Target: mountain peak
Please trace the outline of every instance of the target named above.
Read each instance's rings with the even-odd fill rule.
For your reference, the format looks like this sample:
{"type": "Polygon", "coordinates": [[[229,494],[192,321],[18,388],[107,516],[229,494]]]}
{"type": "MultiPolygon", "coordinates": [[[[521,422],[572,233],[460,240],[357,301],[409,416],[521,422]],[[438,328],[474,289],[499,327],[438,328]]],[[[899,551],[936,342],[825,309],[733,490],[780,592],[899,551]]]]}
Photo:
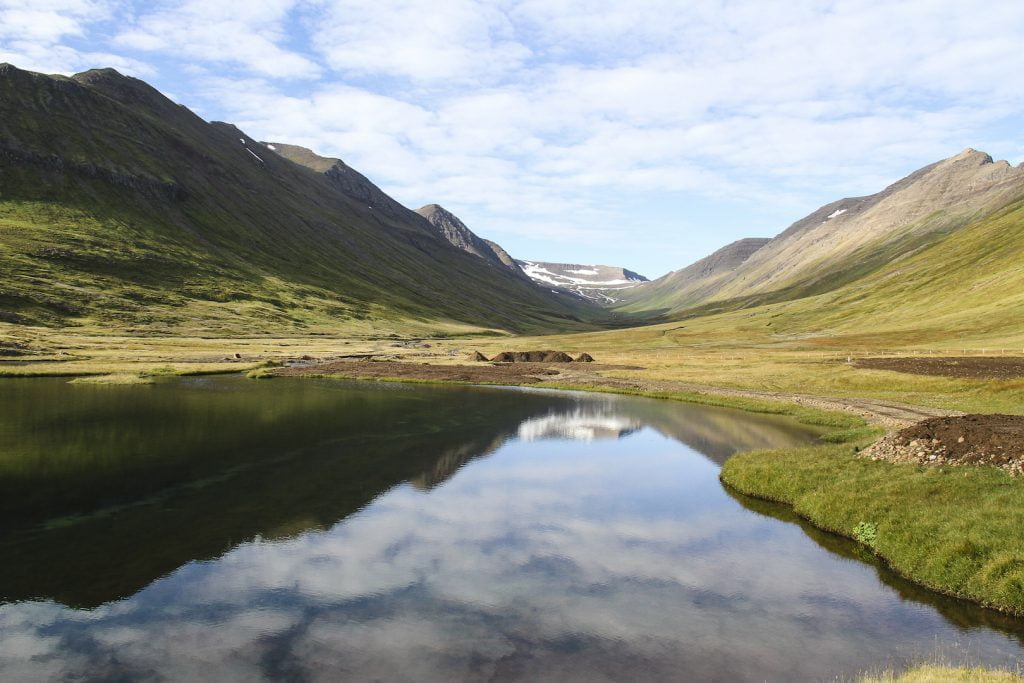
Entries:
{"type": "Polygon", "coordinates": [[[971,161],[980,165],[993,163],[993,158],[987,153],[971,148],[967,148],[947,160],[952,162],[965,161],[971,161]]]}
{"type": "Polygon", "coordinates": [[[497,244],[481,238],[472,231],[456,216],[439,204],[430,203],[414,211],[424,218],[442,238],[461,250],[479,257],[494,265],[510,271],[522,279],[529,280],[514,259],[497,244]]]}
{"type": "Polygon", "coordinates": [[[97,68],[78,73],[71,77],[77,81],[91,81],[103,79],[129,79],[130,77],[124,75],[112,67],[105,67],[101,68],[97,68]]]}

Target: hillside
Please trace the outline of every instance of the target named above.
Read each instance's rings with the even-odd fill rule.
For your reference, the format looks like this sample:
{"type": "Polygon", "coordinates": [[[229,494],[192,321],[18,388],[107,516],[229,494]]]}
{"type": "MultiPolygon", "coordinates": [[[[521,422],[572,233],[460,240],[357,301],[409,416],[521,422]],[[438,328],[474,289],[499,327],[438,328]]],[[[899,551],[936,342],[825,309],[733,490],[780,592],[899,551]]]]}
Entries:
{"type": "Polygon", "coordinates": [[[950,236],[997,211],[1024,195],[1024,166],[1012,167],[1006,161],[994,162],[989,155],[971,149],[921,169],[874,195],[844,199],[822,206],[752,252],[747,258],[735,266],[728,277],[695,278],[691,267],[666,277],[689,273],[676,289],[664,281],[640,288],[623,304],[622,311],[646,317],[729,310],[823,294],[859,281],[893,263],[940,244],[950,236]]]}
{"type": "Polygon", "coordinates": [[[682,308],[699,303],[725,286],[734,275],[737,268],[746,261],[758,250],[771,241],[767,238],[745,238],[732,243],[684,268],[667,274],[655,280],[643,283],[627,291],[622,292],[619,309],[625,311],[633,310],[648,311],[662,307],[666,309],[682,308]]]}
{"type": "Polygon", "coordinates": [[[606,306],[616,304],[622,296],[624,291],[646,282],[647,278],[635,272],[618,266],[571,264],[518,260],[518,264],[529,277],[541,286],[550,287],[573,294],[578,298],[606,306]]]}
{"type": "Polygon", "coordinates": [[[515,331],[586,328],[597,310],[537,288],[504,268],[494,268],[444,241],[425,219],[394,201],[359,173],[341,163],[292,146],[258,143],[231,124],[205,121],[141,81],[104,68],[68,77],[34,74],[3,64],[0,68],[0,322],[52,326],[73,325],[166,333],[241,334],[269,332],[347,331],[357,333],[464,331],[485,328],[515,331]]]}

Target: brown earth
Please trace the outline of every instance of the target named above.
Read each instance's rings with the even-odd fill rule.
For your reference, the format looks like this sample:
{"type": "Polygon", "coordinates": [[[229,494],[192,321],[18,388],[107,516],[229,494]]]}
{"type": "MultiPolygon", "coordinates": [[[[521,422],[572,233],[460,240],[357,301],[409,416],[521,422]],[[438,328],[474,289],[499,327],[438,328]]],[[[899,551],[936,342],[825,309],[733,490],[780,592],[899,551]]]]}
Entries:
{"type": "Polygon", "coordinates": [[[1024,357],[989,357],[917,357],[869,358],[853,360],[853,365],[860,368],[887,370],[912,374],[981,379],[1010,379],[1024,377],[1024,357]]]}
{"type": "Polygon", "coordinates": [[[887,436],[864,452],[869,457],[897,462],[912,462],[937,465],[988,465],[1003,468],[1014,474],[1024,473],[1024,416],[1004,415],[979,415],[974,414],[955,417],[939,417],[925,420],[887,436]]]}
{"type": "Polygon", "coordinates": [[[536,351],[516,352],[506,351],[498,354],[491,359],[492,362],[507,363],[554,363],[573,362],[572,357],[562,351],[545,350],[541,351],[536,351]]]}
{"type": "Polygon", "coordinates": [[[532,384],[540,382],[554,382],[582,387],[605,388],[641,393],[661,393],[684,392],[795,403],[809,408],[854,413],[874,423],[890,427],[904,427],[931,417],[956,415],[960,413],[873,399],[829,397],[723,388],[675,381],[609,377],[600,373],[612,370],[643,370],[639,367],[596,363],[509,363],[466,365],[431,364],[388,361],[351,360],[272,370],[271,374],[288,376],[323,375],[357,379],[427,380],[432,381],[493,384],[532,384]]]}

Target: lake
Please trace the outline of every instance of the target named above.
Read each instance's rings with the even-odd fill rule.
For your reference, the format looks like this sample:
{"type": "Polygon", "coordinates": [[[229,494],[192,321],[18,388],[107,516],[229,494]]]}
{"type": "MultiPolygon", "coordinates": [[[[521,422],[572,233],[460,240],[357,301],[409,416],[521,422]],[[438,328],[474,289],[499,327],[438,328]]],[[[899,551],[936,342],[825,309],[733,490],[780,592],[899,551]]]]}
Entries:
{"type": "Polygon", "coordinates": [[[806,526],[785,508],[726,491],[717,478],[721,462],[739,450],[815,443],[817,432],[785,418],[634,397],[524,389],[364,383],[309,379],[258,381],[229,376],[172,379],[150,386],[72,385],[54,378],[0,381],[0,680],[581,680],[821,680],[934,659],[1012,667],[1024,661],[1024,623],[913,587],[877,565],[852,543],[806,526]]]}

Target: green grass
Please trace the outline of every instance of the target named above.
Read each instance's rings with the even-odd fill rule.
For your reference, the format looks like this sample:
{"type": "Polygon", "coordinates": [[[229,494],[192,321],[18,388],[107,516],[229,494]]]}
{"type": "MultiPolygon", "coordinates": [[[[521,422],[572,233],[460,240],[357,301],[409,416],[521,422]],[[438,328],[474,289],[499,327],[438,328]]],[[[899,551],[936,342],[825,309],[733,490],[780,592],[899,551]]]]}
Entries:
{"type": "Polygon", "coordinates": [[[795,512],[822,529],[859,540],[897,573],[927,588],[1019,616],[1024,615],[1024,500],[1024,481],[991,467],[936,467],[878,462],[855,456],[855,446],[845,444],[810,448],[747,452],[733,457],[724,464],[720,477],[725,484],[746,495],[792,505],[795,512]]]}
{"type": "Polygon", "coordinates": [[[865,676],[858,679],[859,683],[1012,683],[1024,681],[1024,677],[1017,673],[1006,671],[993,670],[976,667],[951,667],[936,665],[921,665],[901,674],[889,672],[878,675],[865,676]]]}
{"type": "Polygon", "coordinates": [[[69,381],[70,384],[114,385],[143,385],[154,384],[154,377],[141,374],[121,373],[115,373],[104,375],[93,375],[78,377],[69,381]]]}

